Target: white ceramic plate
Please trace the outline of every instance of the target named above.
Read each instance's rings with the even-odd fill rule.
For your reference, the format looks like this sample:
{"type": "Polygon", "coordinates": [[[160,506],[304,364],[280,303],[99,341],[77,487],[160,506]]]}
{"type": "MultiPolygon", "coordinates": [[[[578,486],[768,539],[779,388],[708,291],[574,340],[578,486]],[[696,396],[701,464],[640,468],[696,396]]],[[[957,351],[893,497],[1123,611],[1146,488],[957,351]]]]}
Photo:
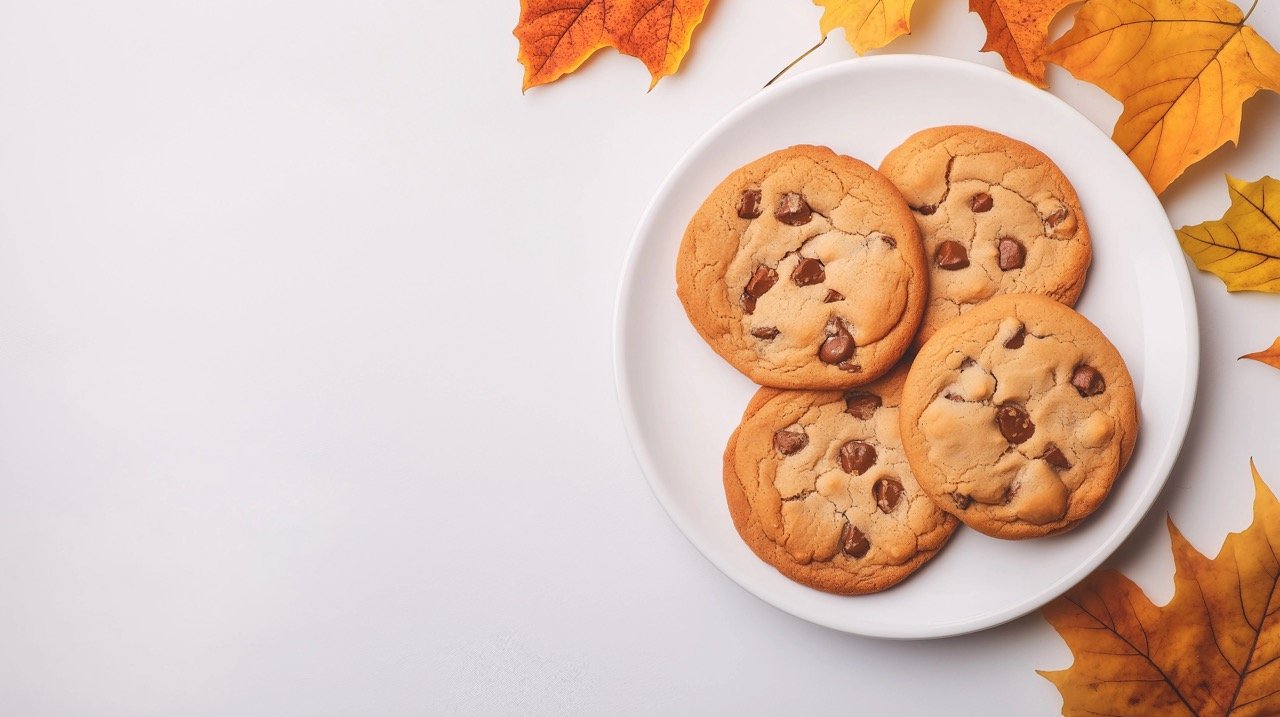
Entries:
{"type": "Polygon", "coordinates": [[[1182,443],[1194,401],[1198,366],[1198,328],[1187,268],[1163,209],[1139,172],[1106,135],[1061,100],[1001,72],[970,63],[926,56],[893,55],[851,60],[809,72],[760,93],[730,113],[689,150],[658,191],[635,234],[620,285],[615,320],[615,371],[622,414],[639,462],[656,495],[680,529],[707,558],[741,586],[778,608],[810,621],[848,632],[892,638],[926,638],[960,634],[994,626],[1034,610],[1078,582],[1112,553],[1149,508],[1164,483],[1182,443]],[[692,329],[675,295],[674,263],[685,224],[708,193],[730,171],[770,151],[798,143],[817,143],[876,165],[889,150],[918,129],[945,124],[971,124],[1002,132],[1038,147],[1059,164],[1078,191],[1094,240],[1094,259],[1078,309],[1100,327],[1124,355],[1138,387],[1142,425],[1136,452],[1105,504],[1080,527],[1065,535],[1029,541],[1001,541],[961,528],[946,548],[916,575],[884,593],[855,597],[830,595],[790,581],[754,555],[733,529],[721,486],[721,452],[755,387],[712,352],[692,329]]]}

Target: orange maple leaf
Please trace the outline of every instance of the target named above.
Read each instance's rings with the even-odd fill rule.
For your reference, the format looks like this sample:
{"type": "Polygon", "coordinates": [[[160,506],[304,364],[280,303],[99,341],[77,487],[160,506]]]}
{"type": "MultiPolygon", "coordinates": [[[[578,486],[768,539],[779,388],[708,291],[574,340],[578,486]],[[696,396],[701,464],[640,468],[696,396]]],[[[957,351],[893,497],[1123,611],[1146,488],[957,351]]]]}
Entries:
{"type": "Polygon", "coordinates": [[[979,15],[987,29],[987,39],[981,51],[995,51],[1001,55],[1009,72],[1040,87],[1047,87],[1042,57],[1048,46],[1049,24],[1062,9],[1080,0],[970,0],[969,10],[979,15]]]}
{"type": "Polygon", "coordinates": [[[1253,523],[1244,531],[1228,535],[1218,556],[1211,560],[1197,551],[1169,521],[1175,565],[1175,595],[1167,605],[1157,608],[1136,585],[1120,573],[1109,570],[1096,572],[1045,608],[1044,615],[1071,648],[1075,662],[1066,670],[1040,673],[1056,685],[1064,698],[1063,715],[1110,715],[1260,716],[1280,714],[1280,504],[1250,462],[1256,491],[1253,523]]]}
{"type": "Polygon", "coordinates": [[[1269,365],[1280,370],[1280,337],[1278,337],[1268,349],[1260,351],[1249,353],[1238,358],[1242,359],[1249,359],[1269,365]]]}
{"type": "Polygon", "coordinates": [[[1238,142],[1243,102],[1262,89],[1280,92],[1280,55],[1245,22],[1248,16],[1228,0],[1088,0],[1076,15],[1073,27],[1050,47],[1044,59],[1066,67],[1075,77],[1099,86],[1125,105],[1113,132],[1113,139],[1129,156],[1159,194],[1188,167],[1228,141],[1238,142]]]}
{"type": "Polygon", "coordinates": [[[575,70],[598,49],[611,46],[644,62],[652,76],[651,88],[663,77],[674,73],[690,47],[693,30],[701,21],[710,0],[522,0],[520,18],[513,33],[520,41],[518,59],[525,67],[523,89],[552,82],[575,70]]]}

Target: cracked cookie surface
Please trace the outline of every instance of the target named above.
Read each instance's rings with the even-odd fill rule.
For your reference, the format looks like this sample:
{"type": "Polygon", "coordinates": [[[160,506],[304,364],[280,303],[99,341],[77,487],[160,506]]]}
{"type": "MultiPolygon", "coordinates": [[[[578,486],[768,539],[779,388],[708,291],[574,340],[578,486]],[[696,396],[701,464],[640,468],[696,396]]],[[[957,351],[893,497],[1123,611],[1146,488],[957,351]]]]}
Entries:
{"type": "Polygon", "coordinates": [[[1076,192],[1059,168],[1039,150],[1001,134],[970,126],[943,126],[917,132],[888,154],[879,168],[902,191],[921,229],[932,287],[917,343],[924,344],[944,323],[997,294],[1018,293],[1042,294],[1072,306],[1081,292],[1091,257],[1090,237],[1076,192]]]}
{"type": "Polygon", "coordinates": [[[1119,352],[1093,324],[1069,307],[1041,295],[1000,295],[945,325],[923,346],[912,365],[904,389],[900,417],[903,443],[910,463],[921,485],[941,507],[980,532],[1000,538],[1028,538],[1065,531],[1075,526],[1101,504],[1132,453],[1138,430],[1137,403],[1132,379],[1119,352]]]}
{"type": "Polygon", "coordinates": [[[865,163],[822,147],[802,145],[771,153],[731,173],[702,203],[685,230],[676,265],[677,293],[692,324],[707,343],[728,362],[758,384],[780,388],[846,388],[868,383],[888,371],[909,347],[923,314],[928,278],[918,228],[905,201],[889,181],[865,163]]]}
{"type": "Polygon", "coordinates": [[[907,370],[904,364],[876,382],[848,391],[786,391],[762,387],[750,402],[725,451],[723,480],[730,512],[739,534],[756,554],[791,579],[817,589],[844,594],[863,594],[886,589],[910,575],[940,550],[959,523],[932,502],[914,478],[899,439],[899,401],[907,370]]]}

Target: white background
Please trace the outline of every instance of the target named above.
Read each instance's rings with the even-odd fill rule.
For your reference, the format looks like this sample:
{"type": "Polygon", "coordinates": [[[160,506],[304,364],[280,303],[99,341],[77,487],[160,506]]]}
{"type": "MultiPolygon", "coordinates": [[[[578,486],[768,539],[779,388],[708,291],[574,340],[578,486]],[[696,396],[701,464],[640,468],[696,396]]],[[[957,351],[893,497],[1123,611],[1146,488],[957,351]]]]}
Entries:
{"type": "MultiPolygon", "coordinates": [[[[632,230],[666,172],[705,129],[816,40],[819,11],[803,0],[715,2],[682,69],[650,93],[641,63],[608,50],[559,83],[521,95],[514,28],[517,2],[258,0],[16,3],[0,2],[0,713],[25,715],[654,714],[886,713],[1050,715],[1061,708],[1056,690],[1033,670],[1065,668],[1070,653],[1038,614],[968,637],[913,643],[862,639],[811,625],[766,606],[721,575],[674,529],[641,477],[620,424],[612,381],[610,335],[615,286],[632,230]]],[[[1202,384],[1187,443],[1163,496],[1112,562],[1164,603],[1173,588],[1165,514],[1207,552],[1250,520],[1249,457],[1280,488],[1280,371],[1235,357],[1268,346],[1280,331],[1280,298],[1227,294],[1216,277],[1194,273],[1202,330],[1202,384]]],[[[1200,163],[1162,197],[1175,227],[1218,217],[1229,202],[1221,176],[1280,175],[1280,96],[1264,95],[1247,104],[1242,143],[1200,163]]],[[[953,56],[998,67],[963,0],[922,0],[913,17],[914,34],[889,49],[953,56]]],[[[1106,129],[1119,114],[1119,103],[1053,67],[1052,89],[1106,129]]],[[[852,56],[839,35],[799,66],[798,71],[852,56]]],[[[1261,4],[1251,24],[1280,43],[1280,10],[1261,4]]]]}

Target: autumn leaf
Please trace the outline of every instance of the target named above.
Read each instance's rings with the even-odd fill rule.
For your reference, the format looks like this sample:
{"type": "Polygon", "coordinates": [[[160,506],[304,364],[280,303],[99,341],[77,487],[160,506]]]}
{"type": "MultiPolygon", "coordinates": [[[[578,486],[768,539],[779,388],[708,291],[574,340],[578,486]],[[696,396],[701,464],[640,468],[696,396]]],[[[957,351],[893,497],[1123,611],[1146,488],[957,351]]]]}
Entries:
{"type": "Polygon", "coordinates": [[[823,14],[820,20],[820,28],[824,38],[837,28],[843,28],[848,42],[858,54],[882,47],[897,37],[910,32],[909,18],[914,0],[813,0],[814,4],[823,8],[823,14]]]}
{"type": "Polygon", "coordinates": [[[1063,715],[1118,715],[1260,716],[1280,714],[1280,505],[1251,464],[1256,491],[1253,523],[1243,532],[1230,534],[1216,558],[1210,560],[1193,547],[1170,521],[1175,566],[1175,595],[1167,605],[1157,608],[1135,584],[1118,572],[1106,570],[1095,573],[1044,608],[1044,615],[1071,648],[1075,662],[1066,670],[1040,673],[1055,684],[1064,697],[1063,715]]]}
{"type": "Polygon", "coordinates": [[[1009,72],[1040,87],[1047,87],[1042,57],[1048,46],[1049,24],[1062,9],[1080,0],[970,0],[969,9],[981,18],[987,30],[987,39],[981,51],[996,51],[1001,55],[1009,72]]]}
{"type": "Polygon", "coordinates": [[[1258,291],[1280,293],[1280,181],[1267,176],[1251,183],[1228,176],[1226,180],[1232,203],[1221,219],[1179,229],[1177,235],[1182,248],[1201,270],[1212,272],[1222,279],[1229,291],[1258,291]]]}
{"type": "Polygon", "coordinates": [[[1280,370],[1280,338],[1277,338],[1269,348],[1264,350],[1242,355],[1239,359],[1249,359],[1261,362],[1271,366],[1280,370]]]}
{"type": "Polygon", "coordinates": [[[644,61],[652,76],[651,88],[663,77],[674,73],[690,46],[693,30],[701,21],[710,0],[522,0],[520,18],[514,32],[520,43],[518,58],[525,68],[523,89],[552,82],[575,70],[596,51],[606,46],[644,61]]]}
{"type": "Polygon", "coordinates": [[[1073,27],[1050,47],[1045,59],[1065,67],[1076,77],[1099,86],[1125,105],[1113,132],[1113,139],[1129,156],[1159,194],[1188,167],[1228,141],[1238,142],[1243,102],[1261,90],[1280,91],[1280,55],[1248,25],[1239,8],[1226,0],[1088,0],[1076,15],[1073,27]]]}

